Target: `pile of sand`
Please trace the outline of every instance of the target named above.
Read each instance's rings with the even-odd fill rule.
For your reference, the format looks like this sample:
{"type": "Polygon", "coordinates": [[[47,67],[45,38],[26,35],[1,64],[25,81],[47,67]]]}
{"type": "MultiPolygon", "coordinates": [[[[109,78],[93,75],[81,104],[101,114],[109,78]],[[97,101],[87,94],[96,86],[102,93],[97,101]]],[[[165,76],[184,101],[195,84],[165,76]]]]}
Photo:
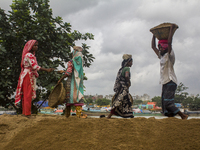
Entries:
{"type": "Polygon", "coordinates": [[[109,150],[114,149],[119,150],[138,149],[158,150],[189,149],[187,150],[196,149],[200,149],[200,119],[181,120],[176,118],[156,119],[152,117],[148,119],[144,118],[124,119],[89,118],[85,119],[80,119],[75,116],[67,118],[63,116],[56,116],[40,115],[33,119],[28,119],[22,116],[12,115],[0,115],[0,149],[5,150],[12,150],[16,149],[25,150],[46,150],[55,149],[64,150],[68,149],[101,150],[109,150]]]}

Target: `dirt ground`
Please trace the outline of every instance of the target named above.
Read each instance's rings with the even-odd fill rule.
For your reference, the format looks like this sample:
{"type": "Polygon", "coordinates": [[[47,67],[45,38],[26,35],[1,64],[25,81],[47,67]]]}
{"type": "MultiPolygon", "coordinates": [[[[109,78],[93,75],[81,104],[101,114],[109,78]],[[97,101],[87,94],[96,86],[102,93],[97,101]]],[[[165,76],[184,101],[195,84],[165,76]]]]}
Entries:
{"type": "Polygon", "coordinates": [[[186,150],[200,149],[200,119],[195,119],[183,120],[175,118],[157,119],[153,117],[148,119],[140,117],[131,119],[119,119],[115,118],[111,119],[101,118],[88,118],[84,119],[74,116],[67,118],[63,116],[57,116],[39,115],[34,119],[28,119],[20,115],[0,115],[0,149],[3,150],[71,150],[79,149],[86,150],[150,150],[181,150],[188,149],[186,150]]]}

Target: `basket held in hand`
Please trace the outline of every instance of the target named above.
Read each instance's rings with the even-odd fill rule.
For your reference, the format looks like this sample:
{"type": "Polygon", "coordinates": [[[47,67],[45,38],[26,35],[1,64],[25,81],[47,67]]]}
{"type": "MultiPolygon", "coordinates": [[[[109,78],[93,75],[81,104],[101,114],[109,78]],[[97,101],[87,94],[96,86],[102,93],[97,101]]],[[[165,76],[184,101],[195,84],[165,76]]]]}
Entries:
{"type": "MultiPolygon", "coordinates": [[[[169,34],[171,25],[173,23],[163,23],[150,29],[150,33],[151,31],[155,37],[159,40],[168,39],[169,34]]],[[[177,28],[178,30],[178,25],[175,24],[175,28],[173,29],[172,36],[173,36],[176,30],[177,28]]]]}
{"type": "Polygon", "coordinates": [[[56,85],[52,91],[49,97],[48,101],[49,101],[48,103],[50,107],[57,107],[57,105],[59,105],[63,103],[64,103],[66,93],[65,92],[65,87],[64,89],[63,84],[61,81],[61,83],[56,85]]]}

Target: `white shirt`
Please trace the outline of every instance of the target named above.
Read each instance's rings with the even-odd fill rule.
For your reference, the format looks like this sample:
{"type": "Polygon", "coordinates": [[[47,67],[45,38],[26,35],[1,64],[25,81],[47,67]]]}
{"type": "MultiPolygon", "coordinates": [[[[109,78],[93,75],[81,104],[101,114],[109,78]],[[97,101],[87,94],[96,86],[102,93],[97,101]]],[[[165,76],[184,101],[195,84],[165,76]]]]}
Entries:
{"type": "Polygon", "coordinates": [[[174,70],[173,65],[174,67],[175,59],[175,55],[173,50],[172,49],[170,55],[169,53],[165,53],[163,56],[159,55],[160,61],[160,84],[165,84],[172,80],[174,82],[177,84],[177,80],[174,70]]]}

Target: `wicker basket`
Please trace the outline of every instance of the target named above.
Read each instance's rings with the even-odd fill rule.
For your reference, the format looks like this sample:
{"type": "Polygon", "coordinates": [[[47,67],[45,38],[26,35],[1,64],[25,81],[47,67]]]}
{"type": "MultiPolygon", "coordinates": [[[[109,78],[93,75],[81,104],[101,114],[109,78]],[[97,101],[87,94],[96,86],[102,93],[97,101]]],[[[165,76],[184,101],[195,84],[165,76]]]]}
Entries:
{"type": "MultiPolygon", "coordinates": [[[[163,23],[150,29],[150,32],[152,32],[158,40],[167,39],[168,39],[169,34],[170,30],[171,23],[163,23]]],[[[175,24],[175,28],[173,30],[172,35],[173,37],[173,35],[178,27],[179,26],[175,24]]]]}
{"type": "Polygon", "coordinates": [[[61,104],[65,102],[64,101],[66,96],[66,92],[64,86],[63,88],[63,83],[59,83],[61,84],[57,84],[52,91],[49,97],[48,101],[49,101],[48,103],[50,107],[58,107],[56,106],[61,104]]]}

